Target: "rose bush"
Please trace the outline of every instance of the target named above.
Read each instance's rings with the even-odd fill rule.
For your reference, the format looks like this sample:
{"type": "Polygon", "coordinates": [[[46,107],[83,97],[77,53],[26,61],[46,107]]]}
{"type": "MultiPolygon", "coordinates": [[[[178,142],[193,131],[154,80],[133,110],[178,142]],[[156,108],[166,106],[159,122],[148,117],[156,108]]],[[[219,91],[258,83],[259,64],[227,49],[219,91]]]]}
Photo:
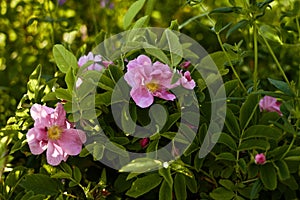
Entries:
{"type": "Polygon", "coordinates": [[[299,81],[299,13],[300,1],[285,2],[269,0],[261,1],[221,1],[213,2],[197,1],[175,2],[171,1],[139,0],[128,3],[117,1],[82,1],[80,5],[74,1],[41,1],[1,3],[6,30],[0,36],[5,43],[12,42],[13,52],[6,48],[1,59],[2,80],[0,89],[4,101],[0,101],[1,121],[8,121],[1,126],[0,161],[0,199],[208,199],[299,199],[300,169],[299,129],[300,125],[299,81]],[[210,54],[201,54],[198,60],[193,44],[185,41],[179,31],[197,40],[210,54]],[[119,49],[107,42],[110,35],[118,33],[127,29],[126,42],[117,36],[119,49]],[[157,37],[154,31],[143,32],[143,27],[159,26],[164,27],[171,25],[157,37]],[[212,121],[213,107],[220,104],[224,105],[222,112],[227,114],[212,121]],[[224,84],[214,92],[209,89],[217,83],[217,75],[222,77],[224,84]],[[24,40],[14,40],[17,32],[27,26],[24,40]],[[14,22],[16,14],[26,16],[26,24],[20,27],[22,17],[14,22]],[[222,131],[211,132],[210,126],[216,127],[223,126],[222,131]],[[20,101],[13,116],[11,107],[16,104],[15,98],[20,101]],[[169,48],[165,49],[154,48],[153,43],[169,48]],[[203,156],[202,148],[208,149],[212,149],[203,156]],[[132,159],[131,155],[148,155],[132,159]],[[214,61],[217,71],[212,67],[210,60],[214,61]],[[220,98],[223,89],[227,98],[220,98]],[[32,7],[35,13],[33,17],[30,13],[32,7]],[[37,35],[46,42],[39,42],[37,35]],[[16,46],[29,48],[24,51],[16,46]],[[217,124],[224,118],[225,124],[217,124]],[[45,27],[51,31],[43,31],[45,27]]]}

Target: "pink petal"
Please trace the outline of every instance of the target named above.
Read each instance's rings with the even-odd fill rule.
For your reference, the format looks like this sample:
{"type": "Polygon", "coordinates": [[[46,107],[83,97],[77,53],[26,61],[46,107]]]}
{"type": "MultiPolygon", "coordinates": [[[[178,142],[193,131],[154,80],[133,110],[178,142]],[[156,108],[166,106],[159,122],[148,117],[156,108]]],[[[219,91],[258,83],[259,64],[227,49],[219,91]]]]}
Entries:
{"type": "Polygon", "coordinates": [[[86,142],[86,137],[85,133],[81,130],[73,129],[66,129],[62,134],[61,138],[58,140],[57,141],[57,142],[67,154],[72,155],[77,155],[81,152],[82,148],[82,144],[86,142]]]}
{"type": "Polygon", "coordinates": [[[27,140],[31,153],[35,155],[38,155],[44,152],[47,148],[47,133],[44,131],[39,130],[41,129],[35,128],[31,128],[26,135],[27,140]]]}
{"type": "Polygon", "coordinates": [[[30,112],[31,116],[35,121],[34,127],[45,127],[50,125],[51,124],[50,117],[49,115],[54,112],[54,109],[47,107],[48,106],[43,106],[39,104],[35,104],[31,107],[30,112]]]}
{"type": "Polygon", "coordinates": [[[47,161],[50,165],[55,166],[59,165],[61,161],[66,161],[68,156],[59,145],[54,142],[50,141],[49,141],[48,145],[47,154],[46,152],[47,161]]]}
{"type": "Polygon", "coordinates": [[[63,105],[60,103],[58,103],[54,113],[51,116],[52,120],[54,120],[54,122],[52,122],[61,127],[65,127],[66,117],[66,111],[64,109],[63,105]]]}
{"type": "Polygon", "coordinates": [[[151,65],[152,64],[151,60],[148,56],[144,55],[141,55],[137,57],[137,62],[142,65],[151,65]]]}
{"type": "Polygon", "coordinates": [[[102,61],[102,64],[105,65],[103,66],[107,68],[108,66],[114,64],[112,61],[102,61]]]}
{"type": "Polygon", "coordinates": [[[154,98],[150,92],[144,87],[139,87],[131,90],[130,94],[132,98],[139,107],[144,108],[148,107],[153,103],[154,99],[154,98]]]}
{"type": "Polygon", "coordinates": [[[184,88],[192,90],[196,85],[195,82],[192,78],[189,71],[187,71],[187,73],[186,71],[180,80],[181,84],[184,88]]]}
{"type": "Polygon", "coordinates": [[[176,99],[176,96],[173,94],[165,90],[161,90],[156,92],[153,94],[153,95],[162,99],[174,101],[172,100],[176,99]]]}
{"type": "Polygon", "coordinates": [[[280,110],[280,107],[281,103],[276,100],[276,98],[269,96],[264,96],[259,102],[260,111],[264,111],[263,110],[270,112],[277,112],[281,117],[282,115],[282,114],[280,110]]]}

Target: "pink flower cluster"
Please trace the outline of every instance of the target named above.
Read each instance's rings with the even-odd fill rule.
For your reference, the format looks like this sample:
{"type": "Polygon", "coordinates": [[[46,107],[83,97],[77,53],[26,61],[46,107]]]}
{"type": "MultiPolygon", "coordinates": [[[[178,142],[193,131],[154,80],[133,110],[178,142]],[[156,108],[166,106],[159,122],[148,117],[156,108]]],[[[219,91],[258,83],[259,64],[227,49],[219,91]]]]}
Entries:
{"type": "Polygon", "coordinates": [[[82,148],[82,144],[86,142],[86,137],[85,133],[81,130],[74,129],[73,125],[67,121],[66,117],[66,113],[61,103],[59,103],[55,109],[44,106],[38,104],[34,104],[31,108],[30,112],[31,116],[34,120],[34,127],[29,130],[27,134],[27,140],[30,150],[32,154],[37,155],[42,154],[46,149],[47,162],[51,165],[55,166],[60,164],[61,161],[66,161],[69,155],[73,156],[77,155],[81,152],[82,148]]]}
{"type": "Polygon", "coordinates": [[[280,110],[281,103],[276,100],[276,98],[269,96],[264,96],[260,101],[259,103],[260,111],[276,112],[281,116],[282,116],[282,112],[280,110]]]}
{"type": "Polygon", "coordinates": [[[158,62],[152,63],[151,59],[145,55],[140,55],[135,59],[130,61],[127,65],[127,71],[124,77],[126,81],[132,88],[130,94],[135,103],[142,108],[148,107],[154,102],[154,96],[165,100],[169,100],[173,101],[177,97],[168,91],[169,90],[179,85],[181,85],[188,89],[192,89],[195,87],[195,83],[188,71],[184,73],[178,72],[182,77],[174,84],[170,83],[172,82],[173,73],[168,65],[158,62]]]}

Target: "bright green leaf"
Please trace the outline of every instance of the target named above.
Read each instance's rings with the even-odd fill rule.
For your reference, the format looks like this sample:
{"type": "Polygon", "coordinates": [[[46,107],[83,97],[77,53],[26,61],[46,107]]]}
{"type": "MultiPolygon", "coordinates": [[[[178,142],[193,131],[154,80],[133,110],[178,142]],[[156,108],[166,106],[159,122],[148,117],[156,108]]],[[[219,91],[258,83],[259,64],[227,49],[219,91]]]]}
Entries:
{"type": "Polygon", "coordinates": [[[145,194],[155,188],[161,183],[162,179],[157,173],[153,173],[155,174],[151,174],[138,179],[133,182],[131,188],[125,194],[131,197],[136,198],[144,194],[145,194]]]}
{"type": "Polygon", "coordinates": [[[138,13],[143,7],[146,0],[138,0],[132,4],[129,8],[124,17],[123,21],[123,25],[124,29],[127,29],[131,24],[133,20],[138,13]]]}
{"type": "Polygon", "coordinates": [[[70,68],[78,68],[77,60],[75,56],[72,53],[65,49],[66,48],[62,45],[58,44],[53,47],[53,53],[54,59],[60,71],[64,73],[67,73],[70,68]]]}

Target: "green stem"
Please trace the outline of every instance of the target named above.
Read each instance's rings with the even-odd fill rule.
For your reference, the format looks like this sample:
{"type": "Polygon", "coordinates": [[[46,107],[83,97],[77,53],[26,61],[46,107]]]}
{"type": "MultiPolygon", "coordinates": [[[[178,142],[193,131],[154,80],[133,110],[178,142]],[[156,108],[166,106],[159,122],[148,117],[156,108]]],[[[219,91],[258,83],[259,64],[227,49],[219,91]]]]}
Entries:
{"type": "Polygon", "coordinates": [[[233,72],[235,76],[238,80],[240,84],[240,85],[245,92],[247,92],[247,90],[239,77],[239,76],[234,67],[224,47],[223,48],[223,44],[222,41],[218,32],[216,32],[217,38],[222,50],[224,53],[226,57],[233,72]]]}
{"type": "Polygon", "coordinates": [[[282,67],[273,51],[267,40],[261,32],[260,36],[261,35],[271,55],[275,62],[283,77],[285,81],[289,86],[292,91],[293,91],[289,81],[282,67]]]}
{"type": "Polygon", "coordinates": [[[253,40],[254,46],[254,68],[253,79],[254,83],[253,87],[254,91],[257,91],[258,83],[258,54],[257,37],[257,28],[255,22],[253,28],[253,32],[254,42],[253,40]]]}
{"type": "Polygon", "coordinates": [[[289,146],[287,150],[281,157],[282,160],[287,154],[288,154],[292,147],[296,139],[297,135],[295,133],[293,136],[293,139],[289,146]]]}

